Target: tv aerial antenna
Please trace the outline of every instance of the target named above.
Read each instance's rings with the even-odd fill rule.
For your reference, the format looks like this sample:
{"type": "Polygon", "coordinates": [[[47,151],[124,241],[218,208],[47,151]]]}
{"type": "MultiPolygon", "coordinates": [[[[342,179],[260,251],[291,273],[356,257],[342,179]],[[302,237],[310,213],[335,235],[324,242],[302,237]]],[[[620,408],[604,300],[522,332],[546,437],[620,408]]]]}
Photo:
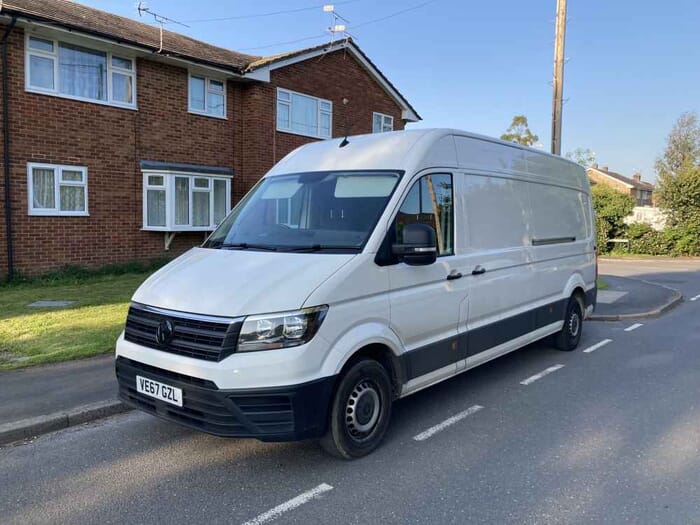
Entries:
{"type": "Polygon", "coordinates": [[[340,34],[346,41],[353,37],[349,32],[348,34],[346,24],[350,24],[349,20],[344,17],[337,12],[334,5],[330,4],[323,6],[323,12],[331,13],[331,25],[326,30],[331,36],[330,44],[332,45],[335,41],[337,34],[340,34]]]}
{"type": "Polygon", "coordinates": [[[145,13],[152,16],[155,22],[159,24],[160,32],[159,39],[160,41],[159,48],[155,53],[161,53],[163,48],[163,33],[164,25],[169,23],[178,25],[189,28],[190,26],[176,20],[172,19],[151,11],[146,2],[144,1],[137,1],[137,10],[140,17],[145,13]]]}

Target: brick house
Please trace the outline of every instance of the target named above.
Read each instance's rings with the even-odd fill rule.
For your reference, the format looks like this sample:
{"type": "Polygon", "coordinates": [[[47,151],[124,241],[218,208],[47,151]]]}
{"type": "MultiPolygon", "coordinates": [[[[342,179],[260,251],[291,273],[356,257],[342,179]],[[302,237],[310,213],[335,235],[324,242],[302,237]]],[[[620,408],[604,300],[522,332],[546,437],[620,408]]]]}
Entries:
{"type": "Polygon", "coordinates": [[[274,163],[296,147],[310,141],[338,136],[403,129],[405,123],[420,120],[416,111],[353,41],[341,41],[270,57],[241,54],[170,32],[151,26],[65,0],[10,0],[0,3],[2,91],[2,165],[0,215],[5,219],[0,231],[0,277],[13,273],[38,274],[66,265],[93,266],[176,255],[201,242],[230,209],[274,163]]]}
{"type": "Polygon", "coordinates": [[[596,184],[600,183],[611,187],[622,193],[628,194],[635,198],[636,202],[636,206],[653,206],[653,197],[654,185],[641,180],[641,174],[637,173],[631,178],[626,177],[618,173],[610,171],[608,167],[599,167],[598,164],[594,164],[586,170],[592,183],[596,184]]]}

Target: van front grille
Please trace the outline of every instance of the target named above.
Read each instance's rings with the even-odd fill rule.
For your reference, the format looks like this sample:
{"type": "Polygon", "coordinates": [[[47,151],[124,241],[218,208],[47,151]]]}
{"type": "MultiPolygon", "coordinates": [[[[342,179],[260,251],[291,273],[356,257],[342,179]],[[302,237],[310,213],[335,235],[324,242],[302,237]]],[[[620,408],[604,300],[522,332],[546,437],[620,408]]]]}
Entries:
{"type": "Polygon", "coordinates": [[[216,318],[160,309],[132,302],[127,317],[125,331],[126,340],[140,345],[171,353],[208,361],[219,361],[235,352],[239,333],[242,323],[242,318],[216,318]],[[160,342],[158,337],[159,327],[161,331],[160,342]]]}

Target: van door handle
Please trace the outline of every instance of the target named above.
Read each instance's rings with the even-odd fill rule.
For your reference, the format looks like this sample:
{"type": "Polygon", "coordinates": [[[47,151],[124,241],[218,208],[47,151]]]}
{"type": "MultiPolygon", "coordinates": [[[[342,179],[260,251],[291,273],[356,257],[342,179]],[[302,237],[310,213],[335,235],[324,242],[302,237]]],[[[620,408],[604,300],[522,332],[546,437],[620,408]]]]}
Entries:
{"type": "Polygon", "coordinates": [[[464,276],[463,275],[461,272],[455,271],[453,270],[446,278],[448,280],[454,280],[459,279],[464,276]]]}
{"type": "Polygon", "coordinates": [[[483,267],[479,265],[478,265],[473,269],[472,274],[473,275],[480,275],[485,273],[486,271],[487,270],[483,267]]]}

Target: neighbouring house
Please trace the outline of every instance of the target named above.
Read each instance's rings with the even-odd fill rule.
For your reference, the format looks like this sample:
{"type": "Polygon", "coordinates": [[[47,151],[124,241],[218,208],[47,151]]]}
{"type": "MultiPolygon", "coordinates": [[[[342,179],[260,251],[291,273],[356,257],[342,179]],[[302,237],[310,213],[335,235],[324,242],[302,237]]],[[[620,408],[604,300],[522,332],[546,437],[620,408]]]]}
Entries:
{"type": "Polygon", "coordinates": [[[65,0],[8,0],[0,3],[0,28],[2,52],[2,165],[0,213],[4,220],[0,232],[0,276],[16,272],[36,275],[65,265],[94,266],[175,255],[201,242],[238,200],[276,161],[303,143],[345,135],[396,130],[421,119],[406,99],[351,39],[268,57],[255,56],[224,49],[169,31],[152,26],[65,0]]]}
{"type": "Polygon", "coordinates": [[[593,164],[587,171],[590,181],[595,184],[603,184],[611,187],[623,193],[628,194],[635,198],[637,206],[653,206],[653,197],[654,185],[641,180],[641,174],[637,173],[630,178],[615,172],[610,171],[608,167],[599,167],[598,164],[593,164]]]}

